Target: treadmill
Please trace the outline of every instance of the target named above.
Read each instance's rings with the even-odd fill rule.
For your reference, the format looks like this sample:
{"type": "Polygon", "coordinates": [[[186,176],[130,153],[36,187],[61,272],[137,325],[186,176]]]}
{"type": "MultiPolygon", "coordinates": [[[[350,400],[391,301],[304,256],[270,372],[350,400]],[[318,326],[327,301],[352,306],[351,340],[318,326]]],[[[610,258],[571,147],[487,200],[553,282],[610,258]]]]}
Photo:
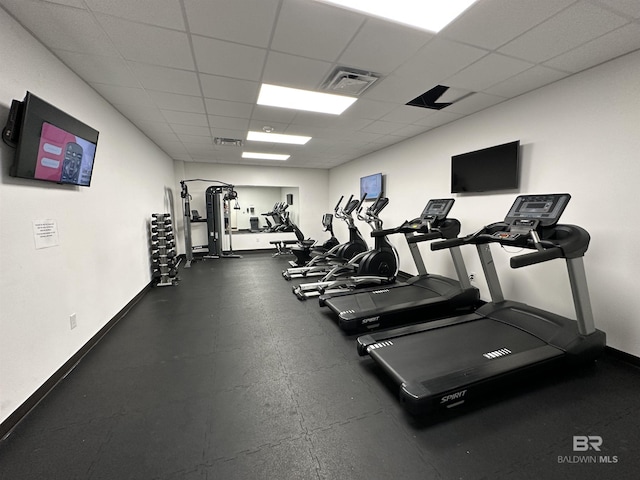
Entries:
{"type": "Polygon", "coordinates": [[[362,356],[369,355],[398,384],[400,401],[410,414],[431,414],[478,400],[488,393],[508,386],[510,382],[534,373],[563,366],[571,367],[597,359],[605,347],[606,334],[595,328],[583,261],[590,239],[588,232],[579,226],[557,223],[570,198],[570,194],[519,195],[503,222],[493,223],[466,237],[446,240],[432,244],[432,250],[475,244],[492,300],[469,314],[363,336],[357,339],[358,353],[362,356]],[[504,299],[490,249],[490,243],[535,250],[510,258],[511,268],[520,268],[558,258],[565,259],[576,313],[577,321],[521,303],[504,299]]]}
{"type": "Polygon", "coordinates": [[[372,232],[372,235],[404,234],[419,274],[404,281],[382,286],[370,287],[330,294],[322,294],[319,299],[320,306],[326,306],[336,314],[339,326],[345,331],[354,332],[423,321],[427,318],[434,319],[471,312],[481,304],[479,290],[471,285],[459,246],[452,247],[450,251],[458,280],[442,276],[428,273],[418,247],[420,243],[427,241],[456,238],[460,231],[460,222],[456,219],[447,217],[454,203],[455,199],[430,199],[418,218],[405,222],[397,228],[372,232]]]}

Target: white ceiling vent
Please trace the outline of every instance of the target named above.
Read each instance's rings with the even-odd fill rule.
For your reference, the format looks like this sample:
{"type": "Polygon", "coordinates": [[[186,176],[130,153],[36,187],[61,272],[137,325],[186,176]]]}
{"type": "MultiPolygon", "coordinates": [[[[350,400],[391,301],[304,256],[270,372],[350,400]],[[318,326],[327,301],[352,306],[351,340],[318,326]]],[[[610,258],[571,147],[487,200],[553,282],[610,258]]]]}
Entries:
{"type": "Polygon", "coordinates": [[[331,92],[331,93],[354,96],[360,95],[381,77],[375,73],[362,71],[347,67],[337,67],[323,86],[323,89],[331,92]]]}

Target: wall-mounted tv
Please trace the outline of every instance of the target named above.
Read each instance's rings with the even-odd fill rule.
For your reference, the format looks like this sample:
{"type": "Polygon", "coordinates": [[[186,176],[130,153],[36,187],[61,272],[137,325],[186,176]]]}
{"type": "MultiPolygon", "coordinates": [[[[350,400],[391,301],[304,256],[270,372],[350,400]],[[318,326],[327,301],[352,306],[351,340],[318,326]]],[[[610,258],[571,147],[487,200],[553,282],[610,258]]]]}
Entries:
{"type": "Polygon", "coordinates": [[[377,199],[379,195],[383,192],[383,177],[382,173],[378,173],[366,176],[360,178],[360,199],[365,195],[365,200],[373,200],[377,199]]]}
{"type": "Polygon", "coordinates": [[[451,156],[451,193],[481,192],[519,189],[519,163],[520,141],[511,142],[458,155],[451,156]]]}
{"type": "Polygon", "coordinates": [[[80,186],[90,186],[99,132],[48,103],[28,91],[23,101],[13,100],[7,124],[2,133],[4,142],[16,149],[14,162],[9,171],[11,176],[80,186]]]}

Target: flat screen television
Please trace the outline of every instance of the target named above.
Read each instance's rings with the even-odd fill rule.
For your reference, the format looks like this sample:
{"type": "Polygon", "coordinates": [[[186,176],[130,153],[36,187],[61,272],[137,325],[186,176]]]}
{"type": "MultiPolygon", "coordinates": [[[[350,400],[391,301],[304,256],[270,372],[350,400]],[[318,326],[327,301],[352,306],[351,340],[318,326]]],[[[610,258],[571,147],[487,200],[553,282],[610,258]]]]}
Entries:
{"type": "Polygon", "coordinates": [[[377,199],[379,195],[383,192],[383,177],[382,173],[378,173],[366,176],[360,178],[360,199],[364,196],[365,200],[373,200],[377,199]]]}
{"type": "Polygon", "coordinates": [[[519,161],[520,141],[511,142],[479,150],[457,155],[451,157],[451,193],[481,192],[519,189],[519,161]]]}
{"type": "Polygon", "coordinates": [[[90,187],[99,132],[48,103],[28,91],[23,101],[13,100],[8,121],[3,131],[3,141],[16,149],[14,161],[9,172],[11,176],[79,186],[90,187]]]}

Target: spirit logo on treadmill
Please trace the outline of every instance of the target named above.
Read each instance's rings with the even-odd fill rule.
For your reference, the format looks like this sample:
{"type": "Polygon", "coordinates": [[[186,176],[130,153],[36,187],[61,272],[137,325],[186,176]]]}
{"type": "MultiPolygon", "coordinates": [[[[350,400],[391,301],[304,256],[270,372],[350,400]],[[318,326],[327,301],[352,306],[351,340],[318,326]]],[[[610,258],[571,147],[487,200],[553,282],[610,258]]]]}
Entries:
{"type": "Polygon", "coordinates": [[[376,317],[371,317],[363,319],[361,320],[362,325],[369,324],[367,323],[372,323],[378,321],[380,317],[378,316],[374,316],[376,317]]]}
{"type": "Polygon", "coordinates": [[[464,397],[467,391],[466,389],[461,391],[446,395],[441,398],[440,405],[444,405],[447,404],[447,409],[464,403],[464,397]],[[448,403],[450,402],[456,402],[454,403],[448,403]]]}

